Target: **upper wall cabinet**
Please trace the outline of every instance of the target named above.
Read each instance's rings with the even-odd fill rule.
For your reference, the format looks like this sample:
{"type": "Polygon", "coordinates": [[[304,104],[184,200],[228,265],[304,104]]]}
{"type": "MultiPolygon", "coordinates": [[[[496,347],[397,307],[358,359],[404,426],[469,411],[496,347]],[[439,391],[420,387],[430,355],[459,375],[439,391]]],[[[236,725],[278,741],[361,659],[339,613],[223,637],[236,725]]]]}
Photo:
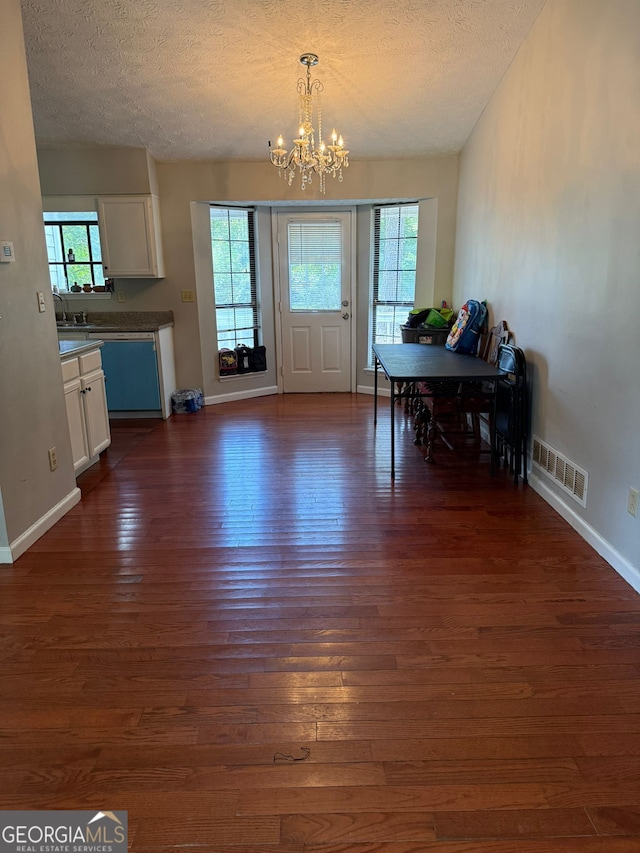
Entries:
{"type": "Polygon", "coordinates": [[[111,196],[98,198],[98,215],[103,265],[105,276],[111,278],[161,278],[165,276],[160,226],[159,201],[156,196],[146,195],[142,196],[111,196]]]}

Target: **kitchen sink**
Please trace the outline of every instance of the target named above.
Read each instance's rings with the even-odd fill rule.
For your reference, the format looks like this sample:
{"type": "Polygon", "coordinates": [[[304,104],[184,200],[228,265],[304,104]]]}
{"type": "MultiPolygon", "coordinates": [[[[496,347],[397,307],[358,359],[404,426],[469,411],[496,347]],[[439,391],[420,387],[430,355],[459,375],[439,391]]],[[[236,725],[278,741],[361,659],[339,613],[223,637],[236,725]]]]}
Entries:
{"type": "Polygon", "coordinates": [[[94,324],[88,322],[84,323],[79,323],[72,321],[56,321],[57,328],[86,328],[94,324]]]}

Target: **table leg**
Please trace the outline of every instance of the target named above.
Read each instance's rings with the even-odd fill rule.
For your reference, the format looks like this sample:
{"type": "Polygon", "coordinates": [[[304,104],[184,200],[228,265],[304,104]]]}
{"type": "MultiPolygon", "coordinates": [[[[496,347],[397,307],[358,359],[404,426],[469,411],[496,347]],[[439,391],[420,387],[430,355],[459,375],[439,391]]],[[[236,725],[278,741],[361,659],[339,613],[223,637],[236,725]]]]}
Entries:
{"type": "Polygon", "coordinates": [[[490,418],[489,428],[490,436],[490,476],[494,476],[497,453],[497,431],[496,426],[497,408],[498,384],[499,378],[494,381],[492,412],[490,418]]]}
{"type": "Polygon", "coordinates": [[[395,386],[395,382],[390,379],[391,391],[390,397],[391,403],[391,416],[390,420],[391,438],[391,478],[395,479],[395,403],[396,399],[395,386]]]}
{"type": "Polygon", "coordinates": [[[377,356],[374,356],[374,426],[378,425],[377,424],[377,414],[378,392],[378,364],[379,364],[377,356]]]}

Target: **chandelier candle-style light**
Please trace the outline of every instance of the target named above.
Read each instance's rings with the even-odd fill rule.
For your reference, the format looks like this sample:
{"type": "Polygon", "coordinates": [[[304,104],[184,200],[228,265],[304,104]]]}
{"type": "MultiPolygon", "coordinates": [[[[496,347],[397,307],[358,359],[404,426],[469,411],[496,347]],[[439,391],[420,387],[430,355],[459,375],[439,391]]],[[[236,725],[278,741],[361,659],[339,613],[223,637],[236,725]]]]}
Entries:
{"type": "Polygon", "coordinates": [[[301,176],[301,185],[303,190],[310,184],[314,173],[319,174],[320,192],[325,193],[325,179],[327,175],[337,176],[339,181],[343,180],[342,169],[348,167],[348,157],[349,151],[345,148],[343,139],[333,128],[330,145],[325,144],[322,132],[321,94],[324,88],[322,83],[317,79],[311,82],[310,69],[318,63],[318,56],[312,53],[305,53],[300,58],[300,63],[306,67],[306,79],[298,79],[297,89],[299,96],[299,137],[293,140],[294,145],[290,152],[285,149],[282,136],[277,137],[277,148],[272,148],[269,141],[270,160],[278,169],[281,176],[287,178],[290,187],[295,177],[297,167],[301,176]],[[317,115],[318,127],[316,147],[316,133],[313,125],[314,115],[314,104],[317,115]]]}

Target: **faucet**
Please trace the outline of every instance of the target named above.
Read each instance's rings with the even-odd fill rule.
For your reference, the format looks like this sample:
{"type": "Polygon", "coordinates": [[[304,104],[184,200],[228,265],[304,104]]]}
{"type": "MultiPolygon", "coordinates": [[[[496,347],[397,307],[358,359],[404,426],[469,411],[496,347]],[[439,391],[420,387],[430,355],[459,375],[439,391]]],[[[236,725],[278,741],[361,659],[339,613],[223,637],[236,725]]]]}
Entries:
{"type": "Polygon", "coordinates": [[[54,292],[53,291],[52,296],[55,298],[59,299],[62,305],[62,315],[61,319],[64,323],[65,322],[67,318],[66,319],[65,303],[63,299],[58,293],[54,292]]]}

